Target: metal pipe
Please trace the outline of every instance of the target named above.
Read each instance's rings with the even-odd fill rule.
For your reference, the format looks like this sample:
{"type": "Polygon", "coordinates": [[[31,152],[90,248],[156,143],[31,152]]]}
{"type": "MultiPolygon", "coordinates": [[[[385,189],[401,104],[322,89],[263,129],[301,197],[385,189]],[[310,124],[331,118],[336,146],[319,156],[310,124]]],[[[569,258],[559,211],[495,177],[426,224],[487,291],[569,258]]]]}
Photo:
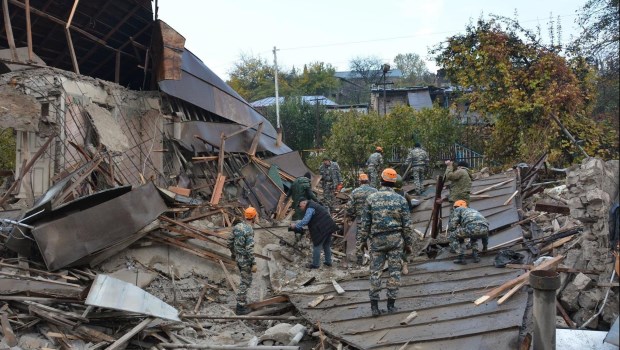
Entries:
{"type": "Polygon", "coordinates": [[[536,270],[530,273],[529,281],[534,291],[533,314],[534,318],[533,341],[533,350],[555,350],[556,346],[556,330],[555,326],[556,320],[556,291],[560,286],[560,280],[559,273],[555,271],[536,270]]]}

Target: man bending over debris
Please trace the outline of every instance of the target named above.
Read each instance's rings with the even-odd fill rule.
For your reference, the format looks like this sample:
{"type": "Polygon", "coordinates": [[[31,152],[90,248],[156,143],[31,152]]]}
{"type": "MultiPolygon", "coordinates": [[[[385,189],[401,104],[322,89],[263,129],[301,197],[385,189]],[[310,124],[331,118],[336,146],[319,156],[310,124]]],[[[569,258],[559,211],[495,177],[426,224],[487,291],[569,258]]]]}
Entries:
{"type": "Polygon", "coordinates": [[[254,251],[254,232],[252,227],[252,223],[258,213],[254,207],[248,207],[244,212],[245,221],[237,223],[234,227],[232,233],[228,239],[228,247],[231,252],[231,258],[236,261],[239,269],[240,277],[240,283],[237,294],[236,315],[246,315],[251,311],[247,307],[247,293],[252,281],[252,273],[256,272],[257,268],[255,264],[254,251]]]}
{"type": "Polygon", "coordinates": [[[378,307],[379,296],[381,289],[381,275],[384,263],[387,258],[389,275],[386,285],[387,289],[387,313],[393,313],[397,310],[394,304],[397,296],[401,277],[403,246],[405,252],[412,254],[411,219],[406,199],[393,191],[398,176],[395,170],[387,167],[381,174],[381,187],[379,191],[368,196],[362,220],[360,239],[362,240],[362,245],[368,245],[367,240],[370,240],[371,263],[370,268],[370,288],[369,295],[371,303],[372,317],[379,316],[381,312],[378,307]]]}
{"type": "Polygon", "coordinates": [[[295,223],[291,223],[289,228],[295,232],[302,232],[303,226],[307,225],[309,229],[311,238],[313,244],[312,261],[305,266],[310,269],[318,269],[320,265],[320,261],[321,249],[324,253],[324,264],[330,268],[332,265],[332,254],[331,250],[332,234],[338,230],[338,227],[325,208],[317,203],[310,200],[302,200],[300,203],[300,209],[305,213],[303,219],[295,223]]]}
{"type": "Polygon", "coordinates": [[[470,238],[473,259],[476,264],[480,261],[478,253],[478,238],[482,239],[483,253],[487,250],[488,243],[489,223],[480,212],[472,208],[467,208],[467,203],[463,200],[457,200],[454,204],[454,209],[450,216],[448,226],[448,237],[450,242],[450,246],[458,255],[457,260],[452,261],[456,264],[460,264],[465,265],[466,263],[464,256],[466,248],[466,244],[464,242],[465,238],[470,238]]]}

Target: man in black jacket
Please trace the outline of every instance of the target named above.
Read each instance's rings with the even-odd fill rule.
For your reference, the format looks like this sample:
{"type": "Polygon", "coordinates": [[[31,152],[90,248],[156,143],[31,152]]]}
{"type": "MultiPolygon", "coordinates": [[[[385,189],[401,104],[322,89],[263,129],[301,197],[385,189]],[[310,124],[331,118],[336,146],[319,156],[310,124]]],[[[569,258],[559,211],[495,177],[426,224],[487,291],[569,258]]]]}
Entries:
{"type": "Polygon", "coordinates": [[[309,229],[311,238],[313,245],[312,262],[305,266],[310,269],[317,269],[320,265],[320,261],[321,249],[324,253],[324,264],[330,268],[332,265],[332,254],[331,250],[332,234],[338,230],[338,227],[324,207],[317,203],[310,200],[302,200],[299,205],[300,209],[305,212],[302,220],[295,223],[290,223],[290,228],[296,232],[300,232],[306,224],[309,229]]]}

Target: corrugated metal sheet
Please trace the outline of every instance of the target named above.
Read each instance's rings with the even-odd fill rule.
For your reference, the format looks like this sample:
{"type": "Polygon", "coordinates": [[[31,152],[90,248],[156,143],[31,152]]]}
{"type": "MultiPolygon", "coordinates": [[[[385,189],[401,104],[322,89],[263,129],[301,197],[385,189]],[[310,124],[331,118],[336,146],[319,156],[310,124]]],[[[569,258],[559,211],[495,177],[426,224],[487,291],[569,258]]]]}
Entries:
{"type": "MultiPolygon", "coordinates": [[[[326,96],[317,95],[315,96],[302,96],[300,97],[303,102],[314,105],[318,102],[320,105],[333,106],[338,106],[337,103],[325,97],[326,96]]],[[[275,105],[275,101],[276,101],[275,97],[268,97],[260,100],[255,101],[251,103],[251,107],[266,107],[275,105]]],[[[279,104],[283,104],[285,100],[285,97],[279,97],[279,104]]]]}
{"type": "MultiPolygon", "coordinates": [[[[396,305],[400,309],[394,314],[386,314],[375,318],[371,317],[368,293],[369,282],[367,275],[357,279],[351,278],[338,282],[345,291],[341,296],[336,294],[331,283],[326,283],[323,289],[306,292],[299,290],[289,296],[291,300],[306,319],[314,323],[320,321],[322,330],[337,339],[361,349],[397,349],[406,344],[405,349],[498,349],[517,348],[518,340],[527,301],[527,293],[523,288],[500,306],[495,299],[476,307],[473,301],[491,289],[522,274],[522,270],[500,269],[493,266],[494,256],[483,256],[479,264],[453,265],[451,256],[409,265],[409,274],[402,277],[400,290],[396,305]],[[307,304],[319,295],[334,295],[333,299],[321,303],[315,308],[309,308],[307,304]],[[419,315],[404,326],[399,323],[415,310],[419,315]]],[[[476,181],[472,185],[473,192],[510,180],[505,184],[482,194],[489,197],[472,200],[471,206],[483,212],[489,220],[492,228],[498,231],[490,238],[490,246],[508,241],[521,235],[520,226],[510,227],[519,218],[514,200],[506,205],[502,204],[515,192],[516,180],[509,174],[500,174],[476,181]]],[[[430,217],[433,198],[428,198],[413,213],[414,226],[422,232],[430,217]]],[[[445,228],[450,208],[444,208],[442,215],[445,228]]],[[[385,309],[385,298],[380,303],[380,308],[385,309]]]]}
{"type": "Polygon", "coordinates": [[[432,103],[429,91],[427,90],[423,90],[419,91],[407,92],[408,105],[418,111],[424,108],[432,108],[432,103]]]}
{"type": "Polygon", "coordinates": [[[275,138],[277,134],[275,128],[260,114],[256,111],[236,92],[207,67],[204,63],[189,51],[186,48],[182,55],[182,72],[180,80],[163,80],[159,82],[160,89],[167,94],[176,97],[222,117],[244,126],[250,126],[264,121],[263,133],[275,138]]]}
{"type": "Polygon", "coordinates": [[[262,159],[270,164],[278,166],[280,170],[281,170],[295,177],[304,176],[306,172],[310,172],[312,175],[312,172],[306,165],[303,161],[298,151],[293,151],[288,153],[283,154],[269,158],[262,159]]]}

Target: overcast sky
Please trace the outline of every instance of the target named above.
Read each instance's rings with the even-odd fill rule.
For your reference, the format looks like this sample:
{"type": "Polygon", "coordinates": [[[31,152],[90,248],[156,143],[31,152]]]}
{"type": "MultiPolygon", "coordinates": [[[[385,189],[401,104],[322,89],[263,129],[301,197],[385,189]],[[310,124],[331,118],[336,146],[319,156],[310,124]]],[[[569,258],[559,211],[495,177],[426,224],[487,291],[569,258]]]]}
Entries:
{"type": "Polygon", "coordinates": [[[267,59],[269,63],[273,63],[273,46],[278,48],[278,65],[287,70],[294,66],[301,68],[304,64],[318,61],[332,64],[338,72],[349,70],[349,61],[355,57],[375,56],[390,64],[398,53],[416,53],[428,61],[428,68],[434,72],[437,68],[428,56],[428,49],[452,35],[464,32],[467,23],[483,15],[494,14],[513,18],[516,9],[519,21],[524,27],[535,29],[537,25],[541,25],[543,36],[548,40],[547,25],[551,17],[555,23],[560,16],[563,43],[570,41],[570,36],[579,33],[575,24],[576,12],[587,0],[379,0],[375,1],[359,0],[318,0],[308,1],[286,0],[234,0],[218,1],[192,0],[159,0],[159,18],[170,25],[186,38],[185,47],[195,54],[222,79],[227,80],[228,74],[242,53],[267,59]]]}

